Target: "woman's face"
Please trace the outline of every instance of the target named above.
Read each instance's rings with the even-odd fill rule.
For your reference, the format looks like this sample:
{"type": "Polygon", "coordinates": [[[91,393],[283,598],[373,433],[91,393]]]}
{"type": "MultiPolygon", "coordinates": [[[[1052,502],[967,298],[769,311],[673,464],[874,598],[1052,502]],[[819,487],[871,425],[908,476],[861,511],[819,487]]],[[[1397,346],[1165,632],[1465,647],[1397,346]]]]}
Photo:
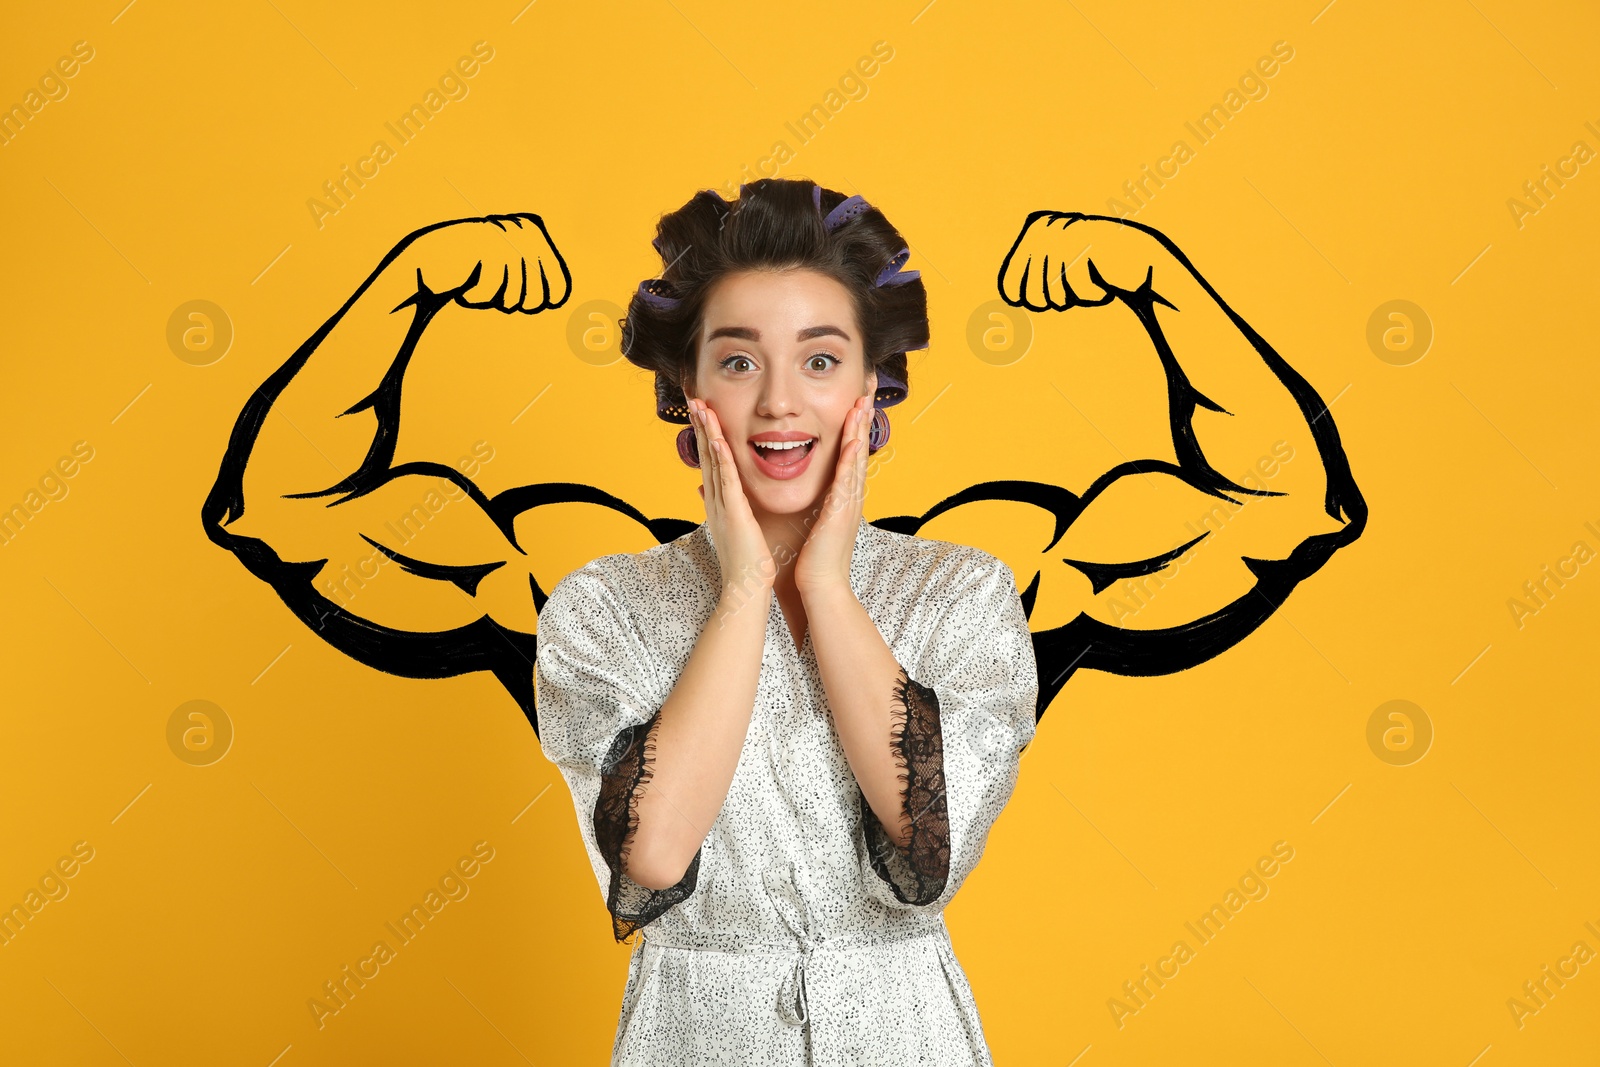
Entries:
{"type": "Polygon", "coordinates": [[[712,289],[702,316],[692,388],[716,415],[734,457],[743,490],[754,512],[780,516],[807,513],[819,504],[832,481],[838,461],[844,421],[855,401],[876,391],[877,375],[866,373],[862,339],[848,290],[836,280],[809,269],[746,271],[724,277],[712,289]],[[760,447],[754,442],[775,439],[810,441],[800,447],[781,450],[760,447]]]}

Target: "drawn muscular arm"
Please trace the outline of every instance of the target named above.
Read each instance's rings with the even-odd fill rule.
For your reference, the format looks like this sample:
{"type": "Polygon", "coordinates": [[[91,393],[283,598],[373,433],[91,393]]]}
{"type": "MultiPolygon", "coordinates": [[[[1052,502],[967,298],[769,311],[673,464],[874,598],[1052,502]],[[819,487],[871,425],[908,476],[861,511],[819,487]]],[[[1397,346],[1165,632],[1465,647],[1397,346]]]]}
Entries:
{"type": "Polygon", "coordinates": [[[210,538],[233,552],[319,634],[354,658],[392,673],[424,678],[494,668],[532,708],[530,680],[536,598],[528,595],[531,577],[511,526],[527,499],[515,489],[490,500],[462,469],[445,462],[394,463],[404,374],[418,342],[434,316],[449,307],[531,314],[562,305],[570,292],[570,275],[538,216],[524,214],[445,222],[412,232],[389,252],[350,298],[251,395],[238,419],[201,517],[210,538]],[[324,568],[353,558],[381,558],[380,579],[338,583],[324,568]],[[416,547],[405,542],[417,529],[405,520],[415,514],[428,520],[416,547]],[[404,607],[407,624],[382,615],[404,607]],[[416,625],[418,611],[436,622],[416,625]]]}
{"type": "MultiPolygon", "coordinates": [[[[1055,212],[1034,212],[999,270],[1001,294],[1008,303],[1039,312],[1133,316],[1165,374],[1172,445],[1176,459],[1132,458],[1105,472],[1079,495],[1067,494],[1039,571],[1058,561],[1080,574],[1079,617],[1055,633],[1060,652],[1077,656],[1071,665],[1041,654],[1041,677],[1084,665],[1129,674],[1163,673],[1195,665],[1234,643],[1277,608],[1292,587],[1362,531],[1367,514],[1327,407],[1308,382],[1232,309],[1168,238],[1148,226],[1120,219],[1055,212]]],[[[1041,710],[1060,685],[1041,685],[1041,710]]]]}

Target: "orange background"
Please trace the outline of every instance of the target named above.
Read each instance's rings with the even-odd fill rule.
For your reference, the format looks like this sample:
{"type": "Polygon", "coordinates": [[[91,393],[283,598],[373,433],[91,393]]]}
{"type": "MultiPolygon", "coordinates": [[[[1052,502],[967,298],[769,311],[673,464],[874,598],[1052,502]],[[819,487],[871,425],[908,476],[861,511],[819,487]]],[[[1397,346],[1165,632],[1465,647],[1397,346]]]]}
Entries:
{"type": "MultiPolygon", "coordinates": [[[[1330,403],[1372,521],[1256,633],[1212,663],[1162,679],[1080,673],[1047,712],[983,862],[946,914],[999,1064],[1555,1064],[1591,1062],[1600,1031],[1600,967],[1592,959],[1520,1025],[1507,1003],[1583,944],[1600,953],[1594,643],[1600,581],[1587,561],[1531,615],[1509,605],[1580,543],[1600,551],[1591,323],[1599,178],[1584,164],[1534,213],[1507,205],[1582,142],[1600,151],[1594,12],[1578,4],[1229,5],[1226,11],[1101,3],[820,5],[775,17],[726,3],[324,6],[289,0],[221,8],[111,3],[16,9],[0,42],[0,104],[20,103],[80,40],[92,51],[0,148],[8,384],[0,398],[0,505],[27,510],[0,550],[8,608],[0,904],[19,902],[81,841],[92,854],[0,953],[0,1062],[99,1064],[600,1063],[610,1051],[628,950],[613,943],[564,787],[518,708],[487,674],[420,682],[369,671],[324,645],[200,528],[199,512],[242,404],[409,230],[447,218],[522,210],[542,214],[575,279],[568,306],[530,320],[442,322],[412,371],[400,458],[456,459],[486,441],[485,490],[558,479],[604,487],[650,515],[704,516],[652,403],[651,381],[581,329],[660,268],[648,244],[656,217],[702,189],[779,173],[866,195],[910,237],[930,295],[934,343],[913,358],[910,400],[895,410],[895,460],[872,485],[867,517],[912,512],[986,478],[1039,477],[1110,447],[1044,383],[1075,372],[1115,391],[1149,366],[1070,368],[1042,327],[1025,359],[985,360],[965,339],[1025,214],[1040,208],[1101,212],[1280,40],[1294,53],[1141,210],[1330,403]],[[492,852],[458,899],[319,1030],[307,1004],[480,841],[492,852]],[[1120,1027],[1108,1005],[1280,840],[1294,852],[1232,923],[1120,1027]],[[306,206],[480,40],[494,55],[335,215],[306,206]],[[220,707],[234,734],[223,759],[196,767],[175,757],[167,723],[191,699],[220,707]],[[1397,698],[1419,707],[1433,738],[1421,760],[1394,766],[1368,745],[1368,720],[1397,698]],[[1373,311],[1398,298],[1420,307],[1434,338],[1420,360],[1368,345],[1373,311]],[[192,299],[219,306],[234,335],[221,359],[168,343],[168,319],[192,299]],[[849,95],[826,95],[881,40],[893,53],[849,95]],[[836,113],[804,144],[786,126],[817,103],[836,113]]],[[[606,540],[574,520],[540,537],[537,567],[559,577],[606,540]]]]}

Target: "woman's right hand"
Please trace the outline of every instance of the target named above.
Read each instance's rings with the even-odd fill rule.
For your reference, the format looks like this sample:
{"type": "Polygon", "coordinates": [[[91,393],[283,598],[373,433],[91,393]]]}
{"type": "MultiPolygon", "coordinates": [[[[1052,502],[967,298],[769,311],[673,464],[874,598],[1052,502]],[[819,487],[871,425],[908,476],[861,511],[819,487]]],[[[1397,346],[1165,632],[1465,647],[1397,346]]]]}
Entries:
{"type": "Polygon", "coordinates": [[[700,490],[722,574],[724,598],[737,589],[740,604],[771,590],[776,576],[776,569],[764,534],[743,492],[737,466],[715,413],[699,398],[689,398],[690,423],[694,427],[703,480],[700,490]]]}

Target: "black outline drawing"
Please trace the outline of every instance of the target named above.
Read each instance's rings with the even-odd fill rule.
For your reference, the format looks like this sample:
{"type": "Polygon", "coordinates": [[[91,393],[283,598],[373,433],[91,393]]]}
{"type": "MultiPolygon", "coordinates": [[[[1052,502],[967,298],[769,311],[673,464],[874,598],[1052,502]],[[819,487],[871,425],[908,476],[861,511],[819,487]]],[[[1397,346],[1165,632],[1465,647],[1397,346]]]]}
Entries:
{"type": "MultiPolygon", "coordinates": [[[[435,678],[491,670],[538,731],[532,676],[537,637],[499,625],[486,614],[466,625],[439,632],[410,632],[374,624],[318,592],[314,581],[327,560],[286,561],[264,540],[228,531],[245,512],[244,474],[265,420],[277,399],[345,317],[384,278],[416,261],[416,291],[390,310],[414,309],[410,327],[381,381],[340,415],[371,410],[377,422],[374,438],[359,469],[328,486],[284,495],[283,500],[336,497],[326,507],[334,508],[413,474],[447,479],[460,488],[505,536],[508,558],[467,565],[442,565],[410,557],[361,535],[409,574],[452,585],[470,597],[485,577],[525,552],[515,539],[514,520],[528,509],[564,502],[584,502],[609,508],[639,523],[661,544],[695,530],[700,521],[647,517],[621,499],[591,486],[566,481],[524,485],[490,496],[448,463],[416,462],[394,466],[403,376],[420,338],[435,315],[449,305],[531,314],[562,307],[571,291],[571,275],[538,215],[520,214],[446,221],[414,231],[389,252],[351,297],[252,393],[236,421],[217,476],[201,510],[206,534],[270,586],[295,615],[331,645],[362,664],[405,678],[435,678]],[[524,255],[518,281],[513,261],[480,260],[460,283],[433,288],[424,237],[474,223],[542,242],[532,268],[524,255]],[[486,289],[499,269],[499,286],[491,295],[486,289]]],[[[1000,267],[1000,283],[1034,224],[1108,223],[1132,228],[1154,239],[1212,298],[1293,398],[1304,418],[1326,473],[1325,513],[1342,528],[1304,538],[1284,560],[1243,558],[1256,582],[1246,593],[1206,616],[1166,629],[1127,630],[1081,614],[1062,626],[1033,634],[1039,674],[1039,717],[1073,673],[1086,667],[1124,675],[1163,675],[1196,666],[1240,642],[1276,611],[1291,591],[1364,530],[1368,509],[1353,479],[1330,413],[1310,384],[1228,305],[1166,236],[1146,225],[1103,216],[1040,211],[1031,213],[1000,267]]],[[[1241,486],[1211,467],[1196,438],[1192,421],[1197,408],[1228,414],[1190,383],[1157,318],[1156,307],[1174,308],[1153,286],[1153,267],[1137,290],[1119,289],[1105,281],[1090,256],[1088,274],[1105,295],[1081,300],[1067,283],[1064,261],[1054,285],[1065,297],[1035,307],[1006,296],[1006,303],[1042,313],[1121,301],[1137,316],[1166,375],[1171,435],[1178,463],[1149,459],[1127,461],[1108,470],[1079,495],[1060,486],[1021,480],[988,480],[947,496],[922,514],[868,520],[881,528],[915,535],[931,519],[968,503],[991,500],[1029,503],[1054,515],[1053,550],[1079,515],[1120,478],[1162,473],[1220,501],[1284,494],[1241,486]]],[[[1064,560],[1088,576],[1096,594],[1117,581],[1160,571],[1209,534],[1202,533],[1192,541],[1155,557],[1117,564],[1064,560]]],[[[1031,618],[1039,587],[1040,571],[1020,595],[1031,618]]],[[[536,612],[547,594],[529,572],[529,589],[536,612]]]]}

